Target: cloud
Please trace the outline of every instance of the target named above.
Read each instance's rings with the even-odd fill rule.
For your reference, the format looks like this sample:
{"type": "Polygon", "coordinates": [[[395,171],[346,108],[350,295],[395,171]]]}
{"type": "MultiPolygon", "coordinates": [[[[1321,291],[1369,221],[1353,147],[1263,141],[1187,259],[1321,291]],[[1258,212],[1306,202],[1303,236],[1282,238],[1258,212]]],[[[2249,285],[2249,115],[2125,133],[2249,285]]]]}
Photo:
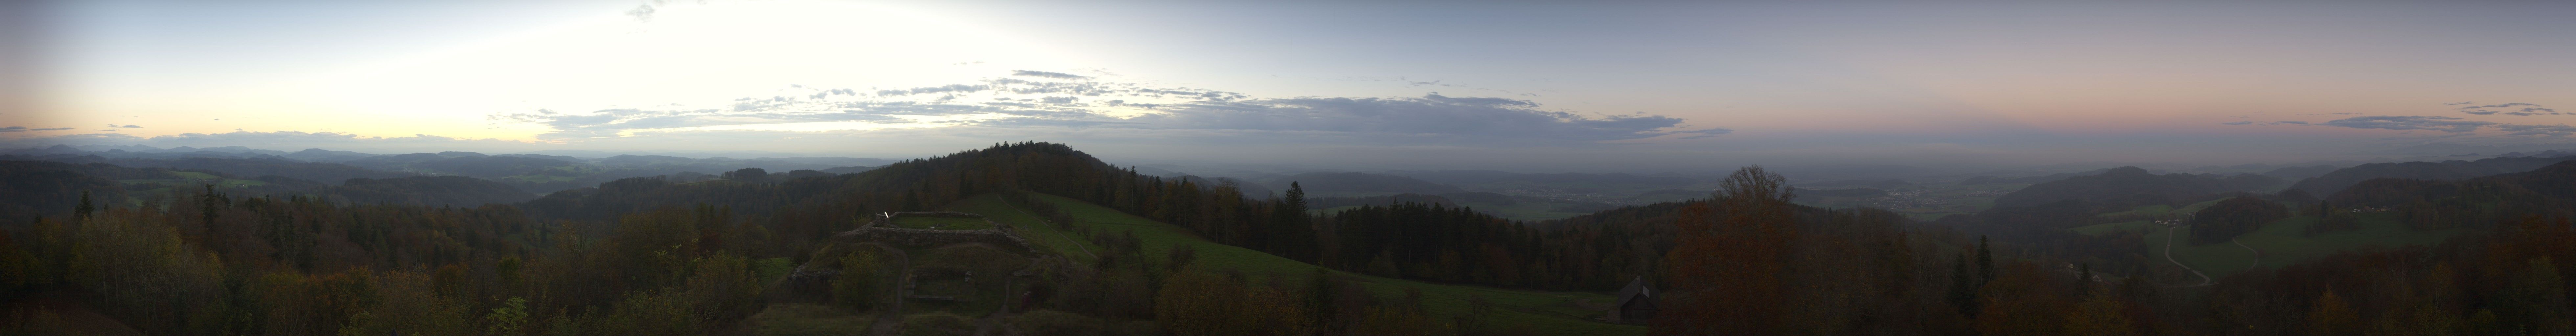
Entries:
{"type": "MultiPolygon", "coordinates": [[[[1376,98],[1308,97],[1165,105],[1155,109],[1161,112],[1121,120],[1129,123],[1105,125],[1101,127],[1310,133],[1384,140],[1389,143],[1496,144],[1568,144],[1637,139],[1684,133],[1665,129],[1681,125],[1682,119],[1656,115],[1589,117],[1566,112],[1543,110],[1536,102],[1504,98],[1454,97],[1429,94],[1414,98],[1376,98]]],[[[1726,131],[1700,130],[1687,134],[1716,135],[1726,131]]]]}
{"type": "Polygon", "coordinates": [[[977,85],[953,84],[951,85],[932,87],[921,87],[904,90],[880,90],[875,93],[880,96],[897,96],[936,93],[949,93],[958,92],[969,93],[981,91],[990,90],[992,86],[986,85],[977,85]]]}
{"type": "Polygon", "coordinates": [[[1092,79],[1093,77],[1070,74],[1065,73],[1041,71],[1023,70],[1016,70],[1010,75],[1015,76],[1021,76],[1079,80],[1084,79],[1092,79]]]}
{"type": "Polygon", "coordinates": [[[109,124],[105,127],[114,128],[144,128],[138,125],[125,125],[109,124]]]}
{"type": "Polygon", "coordinates": [[[2327,126],[2363,129],[2418,130],[2432,130],[2457,133],[2470,132],[2482,127],[2498,125],[2493,122],[2463,120],[2463,118],[2439,116],[2364,116],[2329,121],[2315,124],[2319,126],[2327,126]]]}
{"type": "Polygon", "coordinates": [[[2576,133],[2576,126],[2570,126],[2562,124],[2548,125],[2533,125],[2507,124],[2497,126],[2498,130],[2509,132],[2505,135],[2516,136],[2541,136],[2564,137],[2576,133]]]}
{"type": "Polygon", "coordinates": [[[11,126],[7,127],[0,127],[0,132],[16,132],[39,131],[45,131],[68,130],[73,129],[68,127],[56,128],[30,128],[23,126],[11,126]]]}
{"type": "Polygon", "coordinates": [[[2237,121],[2233,122],[2229,122],[2221,123],[2224,125],[2245,125],[2252,124],[2255,122],[2249,121],[2237,121]]]}
{"type": "Polygon", "coordinates": [[[2491,108],[2507,108],[2515,106],[2539,106],[2539,105],[2527,103],[2507,103],[2503,104],[2461,107],[2456,109],[2468,109],[2491,108]]]}
{"type": "Polygon", "coordinates": [[[2556,115],[2576,115],[2576,113],[2561,113],[2554,109],[2535,104],[2525,103],[2506,103],[2502,104],[2464,107],[2459,108],[2464,113],[2476,115],[2494,115],[2499,114],[2517,116],[2556,115]],[[2519,106],[2529,106],[2512,111],[2486,110],[2490,108],[2505,109],[2519,106]]]}
{"type": "Polygon", "coordinates": [[[1013,77],[1064,78],[1052,72],[1019,70],[1006,77],[991,78],[975,83],[873,91],[875,95],[843,95],[831,90],[802,88],[780,95],[738,98],[719,108],[614,108],[572,113],[543,109],[534,112],[491,115],[491,120],[542,125],[554,130],[539,137],[553,141],[590,141],[676,130],[739,129],[780,129],[766,125],[825,122],[856,129],[936,125],[1011,130],[1050,128],[1117,129],[1139,134],[1161,134],[1178,137],[1261,137],[1281,141],[1356,141],[1380,145],[1448,144],[1491,146],[1528,145],[1574,145],[1678,135],[1680,139],[1707,138],[1732,132],[1723,128],[1680,129],[1683,119],[1647,114],[1611,116],[1550,110],[1533,101],[1509,98],[1455,97],[1432,93],[1417,97],[1314,97],[1268,98],[1214,89],[1151,86],[1137,83],[1102,81],[1031,81],[1013,77]]]}
{"type": "Polygon", "coordinates": [[[1433,81],[1415,81],[1409,82],[1407,86],[1410,87],[1426,86],[1427,85],[1432,86],[1455,87],[1465,87],[1465,86],[1454,84],[1448,84],[1440,83],[1444,80],[1435,80],[1433,81]]]}
{"type": "Polygon", "coordinates": [[[382,150],[443,151],[458,148],[530,148],[537,143],[494,139],[473,139],[421,134],[401,137],[362,136],[354,134],[329,132],[303,132],[293,131],[259,132],[236,131],[224,133],[190,133],[149,137],[110,133],[95,133],[0,140],[0,148],[23,147],[58,144],[77,145],[143,145],[166,148],[180,146],[210,147],[233,146],[288,150],[304,148],[329,148],[353,150],[382,150]]]}
{"type": "Polygon", "coordinates": [[[2268,123],[2265,125],[2281,125],[2285,124],[2298,125],[2306,125],[2311,123],[2304,121],[2277,121],[2275,122],[2268,123]]]}
{"type": "Polygon", "coordinates": [[[1709,138],[1730,133],[1734,130],[1722,128],[1712,128],[1710,129],[1683,131],[1676,131],[1671,133],[1680,134],[1696,134],[1679,138],[1680,139],[1694,139],[1709,138]]]}

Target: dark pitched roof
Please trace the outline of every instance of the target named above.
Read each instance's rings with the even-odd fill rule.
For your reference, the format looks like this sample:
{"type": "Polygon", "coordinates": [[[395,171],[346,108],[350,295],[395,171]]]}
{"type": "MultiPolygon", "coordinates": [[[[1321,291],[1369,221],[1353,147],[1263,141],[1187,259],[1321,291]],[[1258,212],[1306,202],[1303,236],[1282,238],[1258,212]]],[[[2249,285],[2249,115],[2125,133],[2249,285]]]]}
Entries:
{"type": "Polygon", "coordinates": [[[1635,278],[1621,290],[1617,297],[1617,304],[1614,306],[1623,307],[1628,305],[1631,301],[1641,298],[1651,300],[1656,295],[1650,287],[1648,287],[1641,276],[1635,278]]]}

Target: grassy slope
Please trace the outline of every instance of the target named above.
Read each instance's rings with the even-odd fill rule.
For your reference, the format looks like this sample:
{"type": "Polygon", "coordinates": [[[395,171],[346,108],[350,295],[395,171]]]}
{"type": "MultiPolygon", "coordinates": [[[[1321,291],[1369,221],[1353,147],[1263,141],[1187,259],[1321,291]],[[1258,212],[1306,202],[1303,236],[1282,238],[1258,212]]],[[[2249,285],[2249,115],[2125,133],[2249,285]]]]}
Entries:
{"type": "MultiPolygon", "coordinates": [[[[1600,316],[1603,312],[1583,310],[1573,304],[1577,300],[1607,301],[1611,295],[1595,293],[1563,293],[1511,290],[1474,286],[1435,284],[1333,271],[1338,276],[1356,280],[1381,297],[1399,297],[1408,288],[1420,290],[1424,295],[1424,306],[1435,316],[1447,316],[1465,312],[1467,298],[1481,296],[1505,308],[1497,319],[1509,323],[1527,323],[1526,327],[1537,334],[1556,335],[1636,335],[1645,332],[1644,327],[1591,322],[1583,319],[1600,316]]],[[[1280,281],[1299,285],[1317,266],[1248,249],[1206,241],[1184,228],[1131,215],[1081,201],[1048,195],[1033,195],[1033,199],[1051,202],[1097,232],[1121,232],[1131,230],[1143,241],[1144,253],[1157,261],[1176,244],[1187,244],[1197,251],[1196,263],[1202,267],[1232,268],[1254,277],[1285,277],[1280,281]]],[[[984,214],[994,221],[1010,224],[1032,242],[1079,260],[1089,259],[1071,246],[1084,246],[1096,251],[1100,249],[1078,238],[1068,239],[1054,237],[1058,230],[1010,207],[994,195],[981,195],[952,205],[951,210],[984,214]]]]}
{"type": "Polygon", "coordinates": [[[958,218],[911,216],[902,216],[894,219],[890,224],[896,227],[918,229],[930,229],[967,230],[988,229],[992,227],[984,220],[976,218],[958,218]]]}
{"type": "MultiPolygon", "coordinates": [[[[2239,237],[2236,241],[2262,252],[2260,264],[2255,266],[2255,253],[2237,245],[2225,243],[2191,246],[2178,239],[2175,243],[2173,253],[2174,258],[2213,277],[2222,277],[2247,270],[2250,266],[2275,267],[2293,264],[2340,252],[2379,247],[2434,244],[2471,231],[2466,229],[2415,231],[2407,228],[2387,213],[2361,214],[2360,229],[2327,233],[2309,237],[2303,235],[2304,230],[2318,221],[2313,216],[2297,216],[2266,224],[2262,229],[2239,237]]],[[[2147,241],[2160,243],[2150,245],[2150,256],[2161,257],[2165,232],[2159,231],[2146,237],[2147,241]]],[[[2189,228],[2174,230],[2187,239],[2189,228]]]]}
{"type": "MultiPolygon", "coordinates": [[[[2148,244],[2150,259],[2161,259],[2165,254],[2165,242],[2168,234],[2181,236],[2172,238],[2172,258],[2213,278],[2218,278],[2245,271],[2256,265],[2254,253],[2234,244],[2224,243],[2201,245],[2189,245],[2190,228],[2180,228],[2168,231],[2161,230],[2145,237],[2147,241],[2156,243],[2148,244]]],[[[2278,266],[2267,261],[2264,266],[2278,266]]]]}
{"type": "Polygon", "coordinates": [[[1092,255],[1103,250],[1078,233],[1059,230],[1054,224],[1043,224],[1042,220],[1032,214],[1009,206],[996,194],[978,195],[949,205],[946,210],[981,214],[994,222],[1010,225],[1015,232],[1038,250],[1050,251],[1082,264],[1091,264],[1098,259],[1092,255]]]}
{"type": "Polygon", "coordinates": [[[2360,229],[2326,233],[2311,237],[2303,237],[2302,233],[2306,227],[2317,222],[2315,217],[2299,216],[2268,224],[2262,229],[2239,238],[2240,242],[2263,251],[2265,266],[2287,265],[2341,252],[2373,246],[2386,247],[2435,244],[2472,231],[2468,229],[2455,229],[2416,231],[2408,228],[2391,213],[2366,213],[2358,215],[2360,229]]]}
{"type": "Polygon", "coordinates": [[[2192,214],[2214,205],[2223,199],[2215,199],[2192,204],[2173,210],[2172,214],[2177,215],[2192,214]]]}

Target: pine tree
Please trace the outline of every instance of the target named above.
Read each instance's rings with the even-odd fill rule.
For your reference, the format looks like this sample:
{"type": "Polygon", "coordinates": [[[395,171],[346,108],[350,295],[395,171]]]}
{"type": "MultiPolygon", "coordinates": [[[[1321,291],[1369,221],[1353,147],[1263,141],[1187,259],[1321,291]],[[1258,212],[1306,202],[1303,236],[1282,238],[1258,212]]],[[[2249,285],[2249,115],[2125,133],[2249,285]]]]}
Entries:
{"type": "Polygon", "coordinates": [[[1977,251],[1976,261],[1978,269],[1978,279],[1977,284],[1981,286],[1986,283],[1990,283],[1997,277],[1997,273],[1994,262],[1989,242],[1987,237],[1980,235],[1977,251]]]}
{"type": "Polygon", "coordinates": [[[1974,283],[1969,272],[1966,253],[1962,253],[1955,258],[1952,285],[1948,293],[1947,300],[1965,316],[1972,318],[1978,314],[1978,304],[1976,295],[1977,287],[1974,283]]]}
{"type": "Polygon", "coordinates": [[[2089,295],[2094,277],[2089,265],[2089,263],[2079,264],[2079,276],[2077,284],[2078,293],[2089,295]]]}
{"type": "Polygon", "coordinates": [[[87,191],[83,191],[80,196],[79,202],[74,211],[75,223],[84,221],[91,216],[95,209],[92,198],[91,193],[87,191]]]}

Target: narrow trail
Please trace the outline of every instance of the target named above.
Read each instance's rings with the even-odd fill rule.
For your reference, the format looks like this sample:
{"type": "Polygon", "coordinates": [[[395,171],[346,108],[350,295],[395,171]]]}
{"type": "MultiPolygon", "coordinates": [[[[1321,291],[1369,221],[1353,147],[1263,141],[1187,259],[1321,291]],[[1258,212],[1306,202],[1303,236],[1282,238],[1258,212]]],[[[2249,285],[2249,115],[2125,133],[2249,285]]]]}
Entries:
{"type": "MultiPolygon", "coordinates": [[[[1087,255],[1091,256],[1095,260],[1100,259],[1097,255],[1088,250],[1081,242],[1067,235],[1060,231],[1055,231],[1056,235],[1071,242],[1087,255]]],[[[1043,217],[1036,216],[1023,210],[1018,208],[1013,204],[1006,200],[1001,203],[1015,211],[1040,220],[1040,225],[1048,224],[1043,217]]]]}
{"type": "Polygon", "coordinates": [[[910,282],[911,277],[909,273],[911,267],[908,253],[888,246],[877,245],[882,251],[886,251],[896,260],[901,262],[893,290],[892,303],[885,312],[880,313],[876,321],[870,326],[869,335],[900,335],[902,331],[895,328],[902,322],[904,298],[906,292],[903,287],[910,282]]]}
{"type": "Polygon", "coordinates": [[[2231,239],[2231,242],[2250,251],[2250,252],[2254,253],[2255,257],[2248,269],[2250,270],[2259,267],[2263,255],[2262,252],[2247,245],[2242,244],[2241,242],[2235,239],[2231,239]]]}
{"type": "Polygon", "coordinates": [[[2214,284],[2214,279],[2197,270],[2185,265],[2172,257],[2172,252],[2173,248],[2172,243],[2176,235],[2174,231],[2181,226],[2168,227],[2168,239],[2166,243],[2165,256],[2170,262],[2189,271],[2198,276],[2203,278],[2203,282],[2197,285],[2183,286],[2178,287],[2193,287],[2208,286],[2214,284]]]}

